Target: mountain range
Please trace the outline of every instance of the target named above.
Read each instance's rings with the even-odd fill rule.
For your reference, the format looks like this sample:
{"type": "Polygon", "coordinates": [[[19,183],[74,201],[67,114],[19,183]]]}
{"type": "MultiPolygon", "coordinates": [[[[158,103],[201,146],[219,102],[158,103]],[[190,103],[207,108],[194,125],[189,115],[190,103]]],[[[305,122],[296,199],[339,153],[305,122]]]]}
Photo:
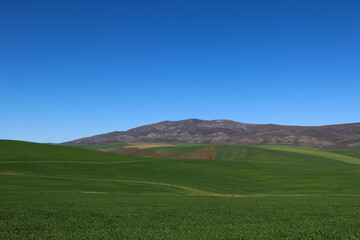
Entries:
{"type": "Polygon", "coordinates": [[[285,145],[302,146],[322,148],[337,148],[360,147],[360,123],[340,124],[336,125],[314,126],[293,126],[269,124],[249,124],[227,120],[210,120],[189,119],[177,121],[165,121],[138,127],[125,131],[117,131],[83,138],[64,143],[65,144],[98,144],[122,142],[136,142],[189,143],[213,144],[218,145],[285,145]]]}

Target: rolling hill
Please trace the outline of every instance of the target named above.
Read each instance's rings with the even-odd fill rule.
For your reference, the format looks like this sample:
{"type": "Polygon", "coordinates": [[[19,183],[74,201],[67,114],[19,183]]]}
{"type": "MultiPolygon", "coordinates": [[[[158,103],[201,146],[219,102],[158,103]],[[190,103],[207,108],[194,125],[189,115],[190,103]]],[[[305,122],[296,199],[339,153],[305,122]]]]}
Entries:
{"type": "Polygon", "coordinates": [[[226,120],[216,120],[208,121],[196,119],[189,119],[180,121],[166,121],[134,128],[127,131],[119,131],[78,139],[64,144],[98,144],[122,142],[144,142],[189,143],[224,145],[285,145],[302,146],[322,148],[335,148],[360,147],[360,123],[308,127],[298,126],[286,126],[270,124],[248,124],[226,120]]]}
{"type": "MultiPolygon", "coordinates": [[[[0,156],[2,177],[14,178],[14,176],[25,177],[36,180],[48,177],[48,184],[53,181],[58,182],[68,178],[85,185],[82,191],[107,192],[137,192],[135,187],[125,191],[120,189],[127,189],[128,185],[144,185],[144,189],[139,192],[149,194],[154,192],[159,193],[172,193],[195,194],[282,194],[360,194],[360,188],[350,183],[360,181],[360,159],[346,155],[308,148],[285,147],[273,146],[269,147],[247,146],[213,146],[216,152],[216,156],[213,160],[199,159],[175,159],[140,157],[127,156],[72,147],[13,141],[0,141],[0,156]],[[102,188],[93,183],[97,181],[101,183],[102,188]],[[169,191],[162,192],[161,188],[166,187],[169,191]],[[8,174],[3,173],[14,173],[14,175],[8,174]]],[[[173,147],[184,154],[210,147],[203,146],[180,145],[173,147]]],[[[172,147],[159,147],[156,151],[164,153],[172,147]]],[[[32,190],[29,185],[27,191],[32,190]]],[[[7,188],[3,186],[3,190],[7,188]]]]}
{"type": "MultiPolygon", "coordinates": [[[[328,150],[300,147],[270,146],[217,146],[185,144],[170,146],[153,145],[149,147],[156,155],[173,151],[188,154],[204,149],[212,148],[217,154],[211,159],[188,159],[137,157],[103,152],[86,149],[89,145],[78,147],[62,146],[16,141],[8,141],[0,140],[0,239],[225,239],[277,239],[281,238],[294,239],[356,239],[360,237],[359,213],[360,181],[360,159],[352,155],[358,151],[352,149],[328,150]]],[[[123,147],[124,144],[106,144],[100,147],[123,147]]]]}
{"type": "Polygon", "coordinates": [[[291,159],[293,160],[300,159],[303,161],[310,158],[313,164],[315,159],[326,159],[326,161],[334,160],[354,164],[360,164],[359,158],[360,154],[359,148],[333,149],[327,149],[329,150],[315,148],[294,146],[278,146],[274,145],[264,146],[245,146],[223,145],[223,146],[200,144],[170,144],[147,143],[143,144],[139,143],[134,143],[124,144],[119,143],[117,144],[111,144],[93,145],[89,144],[85,145],[69,145],[74,147],[86,148],[99,151],[114,153],[131,156],[156,158],[171,159],[196,159],[219,160],[254,161],[280,161],[287,162],[291,159]]]}

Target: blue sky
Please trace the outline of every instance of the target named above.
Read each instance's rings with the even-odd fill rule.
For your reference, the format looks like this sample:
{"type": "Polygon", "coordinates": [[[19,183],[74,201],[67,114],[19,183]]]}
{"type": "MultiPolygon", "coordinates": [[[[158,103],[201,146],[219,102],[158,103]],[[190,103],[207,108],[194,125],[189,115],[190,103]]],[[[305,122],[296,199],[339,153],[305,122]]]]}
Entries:
{"type": "Polygon", "coordinates": [[[2,0],[0,7],[0,138],[44,142],[60,142],[116,130],[124,130],[141,125],[166,120],[177,120],[190,118],[213,119],[228,119],[249,123],[271,123],[291,125],[318,125],[360,122],[360,1],[355,0],[339,1],[290,1],[247,0],[241,1],[133,1],[101,1],[83,0],[25,1],[2,0]]]}

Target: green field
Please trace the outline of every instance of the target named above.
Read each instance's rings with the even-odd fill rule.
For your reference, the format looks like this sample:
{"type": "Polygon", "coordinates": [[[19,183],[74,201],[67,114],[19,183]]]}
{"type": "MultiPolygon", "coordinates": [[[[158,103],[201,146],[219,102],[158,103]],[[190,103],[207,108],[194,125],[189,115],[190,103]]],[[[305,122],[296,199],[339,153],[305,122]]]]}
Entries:
{"type": "MultiPolygon", "coordinates": [[[[13,141],[0,141],[0,239],[281,239],[360,239],[360,160],[355,154],[353,149],[328,151],[308,148],[269,146],[214,146],[217,157],[213,160],[140,158],[100,152],[76,147],[50,145],[13,141]]],[[[200,145],[184,144],[174,147],[177,151],[190,152],[206,146],[200,145]]],[[[163,152],[172,147],[162,147],[155,151],[163,152]]]]}
{"type": "Polygon", "coordinates": [[[130,145],[127,143],[110,143],[106,144],[97,144],[99,145],[93,144],[63,144],[63,146],[70,146],[82,148],[113,148],[126,146],[130,145]]]}
{"type": "Polygon", "coordinates": [[[360,158],[360,148],[352,148],[348,149],[340,149],[330,150],[330,152],[341,154],[348,156],[354,157],[356,158],[360,158]]]}

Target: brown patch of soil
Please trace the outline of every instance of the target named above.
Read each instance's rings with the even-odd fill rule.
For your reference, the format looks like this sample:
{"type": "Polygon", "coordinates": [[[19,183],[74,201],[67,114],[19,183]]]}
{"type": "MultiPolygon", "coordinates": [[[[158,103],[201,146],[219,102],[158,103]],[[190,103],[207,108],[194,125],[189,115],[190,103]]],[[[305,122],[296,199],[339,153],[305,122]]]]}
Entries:
{"type": "Polygon", "coordinates": [[[187,159],[201,159],[214,160],[216,156],[216,151],[214,147],[205,147],[196,150],[190,153],[187,153],[183,154],[182,158],[187,159]]]}

